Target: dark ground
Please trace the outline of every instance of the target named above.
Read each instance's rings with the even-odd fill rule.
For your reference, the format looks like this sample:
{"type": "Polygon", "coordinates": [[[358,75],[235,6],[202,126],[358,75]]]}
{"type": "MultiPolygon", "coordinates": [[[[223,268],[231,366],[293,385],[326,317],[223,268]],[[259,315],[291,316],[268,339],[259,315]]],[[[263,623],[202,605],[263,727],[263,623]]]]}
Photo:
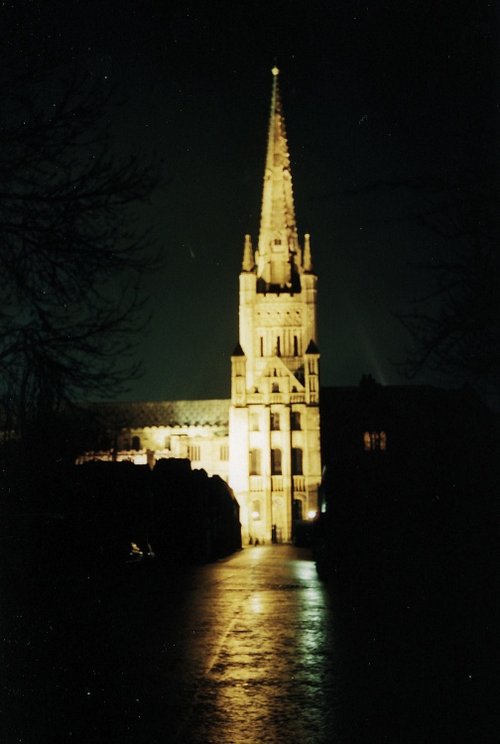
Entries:
{"type": "Polygon", "coordinates": [[[285,546],[249,547],[213,564],[181,571],[164,568],[159,563],[128,565],[92,576],[68,576],[64,564],[50,571],[22,568],[17,578],[4,572],[2,611],[2,741],[6,744],[54,744],[62,742],[158,744],[162,743],[239,744],[245,742],[360,743],[493,742],[494,708],[487,703],[492,687],[492,652],[489,643],[494,634],[476,593],[459,599],[453,587],[443,586],[431,596],[373,574],[360,572],[355,580],[326,585],[319,580],[308,549],[285,546]]]}

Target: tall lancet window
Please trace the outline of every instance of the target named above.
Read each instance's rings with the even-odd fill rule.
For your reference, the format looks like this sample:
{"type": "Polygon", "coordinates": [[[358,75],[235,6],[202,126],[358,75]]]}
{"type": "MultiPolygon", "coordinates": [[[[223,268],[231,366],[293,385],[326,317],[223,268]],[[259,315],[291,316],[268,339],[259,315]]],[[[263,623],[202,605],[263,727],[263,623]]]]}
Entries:
{"type": "Polygon", "coordinates": [[[272,475],[282,475],[282,453],[280,449],[271,449],[271,471],[272,475]]]}
{"type": "Polygon", "coordinates": [[[298,448],[292,448],[292,475],[303,475],[303,454],[302,449],[298,448]]]}
{"type": "Polygon", "coordinates": [[[261,451],[258,449],[251,449],[249,455],[249,475],[261,475],[261,451]]]}

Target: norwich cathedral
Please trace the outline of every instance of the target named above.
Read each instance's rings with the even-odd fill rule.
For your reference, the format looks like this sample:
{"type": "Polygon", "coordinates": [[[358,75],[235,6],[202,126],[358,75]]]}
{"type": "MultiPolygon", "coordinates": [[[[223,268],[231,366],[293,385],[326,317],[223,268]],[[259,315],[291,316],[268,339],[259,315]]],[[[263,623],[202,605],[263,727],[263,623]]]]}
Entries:
{"type": "Polygon", "coordinates": [[[114,445],[113,452],[88,453],[80,459],[111,458],[152,465],[161,458],[189,458],[193,468],[205,470],[208,475],[218,475],[228,482],[239,502],[243,541],[291,541],[295,522],[313,518],[318,510],[318,490],[321,474],[319,391],[319,353],[317,343],[317,277],[314,271],[309,234],[299,237],[296,221],[289,152],[276,66],[273,71],[271,106],[263,187],[260,233],[255,248],[250,235],[245,235],[239,284],[239,339],[230,358],[231,382],[231,399],[101,404],[114,445]]]}

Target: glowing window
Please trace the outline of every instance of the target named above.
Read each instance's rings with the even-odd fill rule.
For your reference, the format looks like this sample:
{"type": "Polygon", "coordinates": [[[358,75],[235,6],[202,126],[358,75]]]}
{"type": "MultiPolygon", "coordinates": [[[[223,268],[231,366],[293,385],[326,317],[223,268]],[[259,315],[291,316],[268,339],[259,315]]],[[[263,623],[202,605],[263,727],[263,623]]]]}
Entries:
{"type": "Polygon", "coordinates": [[[387,448],[387,436],[385,431],[374,431],[369,432],[365,431],[363,435],[363,445],[365,451],[373,451],[378,450],[385,451],[387,448]]]}
{"type": "Polygon", "coordinates": [[[259,500],[253,500],[251,506],[251,513],[252,519],[256,521],[261,519],[261,505],[259,500]]]}

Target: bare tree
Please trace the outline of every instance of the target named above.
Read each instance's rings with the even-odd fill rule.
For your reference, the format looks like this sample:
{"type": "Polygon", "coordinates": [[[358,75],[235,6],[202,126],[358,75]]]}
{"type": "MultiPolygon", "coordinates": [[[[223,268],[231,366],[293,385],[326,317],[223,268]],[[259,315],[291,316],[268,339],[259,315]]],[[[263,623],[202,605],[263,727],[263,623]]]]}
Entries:
{"type": "Polygon", "coordinates": [[[399,318],[411,336],[412,344],[401,367],[409,378],[413,378],[423,370],[428,369],[439,373],[442,377],[459,384],[469,384],[485,392],[497,395],[500,391],[500,272],[498,220],[494,210],[495,180],[493,176],[478,178],[476,173],[473,178],[455,179],[453,185],[439,179],[426,179],[422,184],[413,184],[425,189],[430,203],[429,207],[420,217],[420,221],[439,238],[441,249],[427,262],[421,266],[431,278],[429,293],[415,300],[411,310],[398,314],[399,318]]]}
{"type": "Polygon", "coordinates": [[[4,429],[14,422],[21,428],[70,402],[89,395],[100,396],[112,394],[139,370],[132,355],[134,335],[145,322],[145,307],[140,290],[142,273],[154,263],[148,232],[140,229],[138,207],[147,200],[158,181],[158,167],[136,155],[125,155],[114,147],[109,122],[111,101],[98,80],[87,73],[69,72],[53,62],[37,71],[23,63],[14,74],[8,66],[4,81],[1,106],[0,150],[0,398],[5,416],[4,429]]]}

